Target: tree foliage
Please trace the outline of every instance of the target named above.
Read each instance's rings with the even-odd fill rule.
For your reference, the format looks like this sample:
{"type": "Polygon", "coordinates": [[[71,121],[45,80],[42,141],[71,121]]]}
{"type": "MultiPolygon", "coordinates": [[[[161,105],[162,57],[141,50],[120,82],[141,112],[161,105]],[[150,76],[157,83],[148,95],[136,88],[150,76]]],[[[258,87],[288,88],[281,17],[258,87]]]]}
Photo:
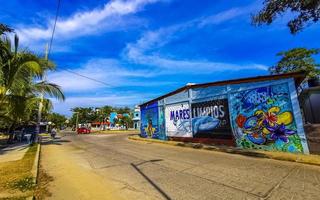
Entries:
{"type": "Polygon", "coordinates": [[[315,77],[320,74],[320,70],[319,69],[320,65],[316,63],[315,59],[311,56],[318,54],[320,50],[318,49],[295,48],[288,51],[280,52],[276,55],[281,56],[281,57],[280,61],[274,66],[269,69],[272,74],[279,74],[283,73],[294,72],[305,71],[310,78],[315,77]]]}
{"type": "Polygon", "coordinates": [[[126,127],[127,130],[129,127],[133,127],[133,121],[131,117],[125,116],[120,120],[119,121],[118,123],[121,125],[126,127]]]}
{"type": "Polygon", "coordinates": [[[48,121],[52,122],[55,126],[60,127],[62,127],[65,123],[67,119],[65,116],[57,113],[49,113],[47,117],[47,121],[48,121]]]}
{"type": "Polygon", "coordinates": [[[9,132],[19,125],[35,122],[38,110],[39,101],[43,101],[44,105],[42,112],[48,112],[52,109],[52,105],[49,99],[40,100],[39,94],[45,94],[49,96],[54,97],[60,100],[64,100],[65,97],[61,89],[58,85],[44,81],[39,81],[48,70],[54,70],[54,66],[53,63],[42,58],[27,50],[19,50],[19,37],[15,34],[13,42],[10,39],[6,34],[14,31],[6,25],[0,24],[0,105],[1,128],[5,128],[9,129],[9,132]]]}
{"type": "Polygon", "coordinates": [[[102,122],[106,120],[110,115],[111,112],[115,112],[118,114],[122,114],[126,113],[130,114],[131,113],[131,109],[128,107],[114,107],[106,105],[98,108],[90,107],[76,107],[70,110],[74,111],[73,112],[73,114],[71,118],[71,123],[74,124],[76,123],[76,119],[78,114],[78,122],[81,123],[98,122],[102,122]]]}
{"type": "Polygon", "coordinates": [[[270,25],[277,17],[282,15],[289,11],[294,14],[292,19],[287,24],[292,34],[295,34],[304,29],[306,25],[310,23],[319,21],[320,17],[320,0],[264,0],[264,6],[260,12],[252,17],[252,22],[256,25],[260,25],[265,24],[270,25]]]}
{"type": "Polygon", "coordinates": [[[13,32],[13,29],[11,28],[7,25],[0,23],[0,35],[2,35],[7,32],[7,33],[12,32],[13,32]]]}

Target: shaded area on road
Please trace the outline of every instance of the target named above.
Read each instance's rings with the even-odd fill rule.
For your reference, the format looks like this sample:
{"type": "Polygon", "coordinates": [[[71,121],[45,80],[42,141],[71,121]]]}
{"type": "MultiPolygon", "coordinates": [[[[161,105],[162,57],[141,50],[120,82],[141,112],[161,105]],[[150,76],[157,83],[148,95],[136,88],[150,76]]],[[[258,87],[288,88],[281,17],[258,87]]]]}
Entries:
{"type": "Polygon", "coordinates": [[[137,164],[131,163],[131,166],[140,174],[157,190],[165,199],[170,200],[172,199],[153,181],[145,174],[138,168],[138,166],[144,164],[148,162],[158,162],[163,160],[161,159],[155,159],[153,160],[145,161],[141,163],[137,164]]]}
{"type": "Polygon", "coordinates": [[[41,144],[44,145],[63,145],[61,144],[71,142],[70,140],[62,139],[62,137],[55,137],[53,140],[51,137],[47,136],[43,136],[41,139],[41,144]]]}
{"type": "MultiPolygon", "coordinates": [[[[62,139],[72,141],[56,145],[46,145],[51,148],[63,155],[69,154],[75,162],[96,175],[101,179],[111,184],[115,189],[114,193],[125,199],[237,199],[289,199],[293,198],[308,199],[317,199],[320,194],[320,167],[308,166],[302,164],[250,157],[240,155],[178,147],[152,143],[134,142],[127,139],[127,134],[101,135],[68,135],[62,139]]],[[[55,157],[59,160],[69,160],[63,157],[55,157]]]]}

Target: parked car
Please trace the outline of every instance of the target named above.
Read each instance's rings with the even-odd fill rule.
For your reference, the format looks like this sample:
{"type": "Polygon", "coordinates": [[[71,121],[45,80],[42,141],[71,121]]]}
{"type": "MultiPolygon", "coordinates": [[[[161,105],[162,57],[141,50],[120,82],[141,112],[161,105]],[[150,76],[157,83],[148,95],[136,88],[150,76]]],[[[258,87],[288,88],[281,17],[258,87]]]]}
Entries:
{"type": "Polygon", "coordinates": [[[77,129],[77,133],[80,134],[88,134],[92,131],[88,128],[86,127],[81,127],[77,129]]]}

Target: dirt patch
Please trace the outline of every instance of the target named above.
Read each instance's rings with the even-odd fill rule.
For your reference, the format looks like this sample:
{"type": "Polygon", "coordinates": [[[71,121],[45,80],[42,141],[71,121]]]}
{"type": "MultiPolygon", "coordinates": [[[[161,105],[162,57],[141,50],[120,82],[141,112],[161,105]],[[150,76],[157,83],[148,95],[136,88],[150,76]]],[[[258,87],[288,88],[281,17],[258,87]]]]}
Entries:
{"type": "Polygon", "coordinates": [[[51,176],[43,169],[42,165],[40,165],[38,175],[37,185],[34,192],[34,196],[36,200],[42,200],[47,198],[48,197],[52,196],[52,195],[48,188],[49,188],[49,183],[53,181],[54,180],[52,176],[51,176]]]}
{"type": "Polygon", "coordinates": [[[34,161],[37,150],[37,145],[32,145],[27,151],[23,158],[19,160],[7,162],[0,163],[0,198],[4,199],[8,198],[15,199],[24,198],[30,196],[32,196],[35,185],[33,181],[31,171],[34,161]]]}

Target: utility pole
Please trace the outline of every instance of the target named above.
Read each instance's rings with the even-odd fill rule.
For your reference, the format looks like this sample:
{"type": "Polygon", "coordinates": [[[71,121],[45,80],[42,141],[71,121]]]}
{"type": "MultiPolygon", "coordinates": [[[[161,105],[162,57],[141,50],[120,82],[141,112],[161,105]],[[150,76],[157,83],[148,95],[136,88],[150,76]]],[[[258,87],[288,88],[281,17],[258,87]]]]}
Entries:
{"type": "MultiPolygon", "coordinates": [[[[38,117],[36,129],[34,140],[33,142],[38,142],[38,137],[40,132],[40,128],[41,118],[43,106],[44,97],[44,93],[45,92],[41,91],[40,98],[40,100],[38,112],[38,117]]],[[[47,43],[45,50],[45,59],[47,65],[48,63],[48,45],[47,43]]],[[[46,76],[45,71],[42,78],[42,81],[45,81],[46,80],[46,76]]]]}
{"type": "Polygon", "coordinates": [[[79,118],[78,120],[79,116],[79,112],[73,112],[77,114],[76,119],[76,125],[75,130],[77,133],[78,126],[78,122],[79,118]]]}

